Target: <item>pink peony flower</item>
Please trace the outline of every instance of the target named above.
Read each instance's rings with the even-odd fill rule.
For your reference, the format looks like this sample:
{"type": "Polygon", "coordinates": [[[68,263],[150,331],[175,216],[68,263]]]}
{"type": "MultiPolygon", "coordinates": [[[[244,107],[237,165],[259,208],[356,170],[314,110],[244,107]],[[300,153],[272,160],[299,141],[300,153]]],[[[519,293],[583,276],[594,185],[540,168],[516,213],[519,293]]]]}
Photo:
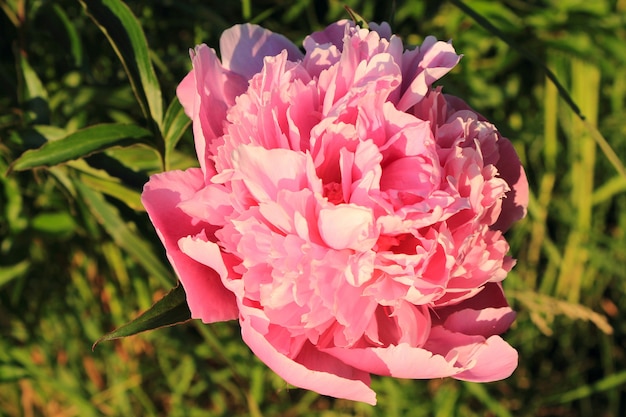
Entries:
{"type": "Polygon", "coordinates": [[[370,388],[370,374],[407,378],[451,377],[469,381],[492,381],[508,377],[517,366],[517,352],[498,335],[506,331],[516,316],[506,303],[500,283],[514,264],[502,233],[525,214],[528,192],[524,171],[511,143],[500,135],[496,128],[458,98],[445,95],[432,84],[452,69],[460,58],[451,45],[428,36],[420,47],[408,51],[385,23],[364,30],[343,20],[305,38],[304,54],[286,38],[254,25],[237,25],[224,32],[220,41],[221,61],[214,50],[202,44],[190,52],[194,67],[178,87],[178,96],[192,122],[200,168],[155,174],[144,187],[143,202],[186,292],[192,316],[209,322],[239,319],[243,339],[259,358],[289,383],[327,395],[375,404],[375,394],[370,388]]]}

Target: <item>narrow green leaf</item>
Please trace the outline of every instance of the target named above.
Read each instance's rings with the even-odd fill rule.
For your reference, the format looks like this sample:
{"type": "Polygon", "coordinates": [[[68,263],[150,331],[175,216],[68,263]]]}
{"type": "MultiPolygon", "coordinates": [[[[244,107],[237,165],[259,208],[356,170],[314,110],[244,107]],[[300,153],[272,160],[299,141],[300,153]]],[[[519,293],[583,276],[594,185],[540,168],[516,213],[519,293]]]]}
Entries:
{"type": "Polygon", "coordinates": [[[186,295],[182,286],[180,283],[152,306],[152,307],[135,319],[130,322],[103,336],[95,342],[92,348],[93,349],[101,342],[129,336],[142,332],[159,328],[171,326],[185,322],[191,319],[191,313],[186,302],[186,295]]]}
{"type": "Polygon", "coordinates": [[[115,198],[123,202],[130,208],[136,211],[146,211],[141,201],[141,197],[140,193],[122,184],[113,177],[111,179],[107,179],[86,175],[81,177],[82,182],[93,189],[115,198]]]}
{"type": "Polygon", "coordinates": [[[154,253],[150,245],[144,240],[121,218],[117,209],[105,200],[103,195],[84,184],[79,181],[75,181],[75,185],[84,201],[89,207],[93,215],[118,245],[128,253],[152,275],[159,279],[164,285],[170,285],[173,275],[168,268],[165,267],[161,261],[154,253]]]}
{"type": "Polygon", "coordinates": [[[120,0],[79,0],[86,12],[106,36],[122,63],[129,78],[132,87],[146,118],[153,120],[161,131],[163,115],[162,93],[149,55],[149,47],[144,33],[139,22],[127,5],[120,0]]]}
{"type": "Polygon", "coordinates": [[[66,13],[58,4],[54,4],[53,7],[54,12],[55,12],[63,25],[66,31],[70,45],[70,50],[72,55],[74,59],[74,65],[77,67],[81,67],[83,60],[83,49],[81,39],[76,28],[71,20],[66,13]]]}
{"type": "Polygon", "coordinates": [[[60,140],[49,142],[37,149],[28,151],[14,161],[9,170],[21,171],[41,166],[51,166],[71,160],[84,157],[115,145],[127,145],[138,142],[142,138],[151,135],[149,131],[136,125],[118,124],[103,124],[91,126],[73,133],[60,140]]]}
{"type": "Polygon", "coordinates": [[[186,115],[182,106],[177,98],[174,98],[167,110],[163,125],[163,135],[165,143],[165,170],[170,170],[172,153],[187,128],[191,124],[191,119],[186,115]]]}

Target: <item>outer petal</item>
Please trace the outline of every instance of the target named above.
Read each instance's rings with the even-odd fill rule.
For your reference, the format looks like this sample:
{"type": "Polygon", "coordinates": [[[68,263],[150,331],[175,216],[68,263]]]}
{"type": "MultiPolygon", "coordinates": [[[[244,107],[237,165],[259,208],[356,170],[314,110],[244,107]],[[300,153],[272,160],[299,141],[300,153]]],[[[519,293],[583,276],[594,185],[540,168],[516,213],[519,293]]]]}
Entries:
{"type": "Polygon", "coordinates": [[[525,216],[528,203],[529,195],[528,182],[523,167],[511,142],[505,138],[501,138],[498,142],[500,158],[496,165],[500,175],[509,185],[511,189],[503,200],[500,217],[492,227],[493,229],[507,231],[515,221],[519,220],[525,216]]]}
{"type": "Polygon", "coordinates": [[[446,358],[440,355],[436,355],[425,349],[414,347],[406,343],[401,343],[396,346],[392,345],[378,348],[360,348],[344,349],[335,347],[323,350],[348,364],[374,374],[401,378],[424,379],[447,377],[457,374],[464,369],[454,366],[456,357],[446,358]]]}
{"type": "Polygon", "coordinates": [[[510,326],[515,319],[516,313],[509,307],[501,308],[485,308],[480,310],[466,309],[459,310],[451,314],[444,322],[444,327],[452,331],[461,332],[465,334],[488,336],[500,334],[504,333],[510,326]]]}
{"type": "Polygon", "coordinates": [[[202,173],[199,169],[191,169],[186,171],[171,171],[152,176],[144,188],[142,196],[142,201],[159,236],[166,250],[167,255],[186,291],[188,304],[194,318],[200,318],[206,322],[211,322],[229,320],[237,318],[238,310],[233,294],[222,285],[219,275],[215,270],[195,261],[180,250],[178,243],[181,238],[191,235],[197,235],[203,227],[177,207],[179,203],[191,197],[204,185],[202,173]]]}
{"type": "Polygon", "coordinates": [[[374,405],[376,400],[374,391],[369,388],[370,380],[369,374],[349,366],[327,354],[318,351],[309,345],[301,350],[295,361],[280,353],[265,337],[268,331],[269,321],[259,310],[240,304],[241,312],[240,320],[243,339],[258,357],[287,382],[298,387],[315,391],[321,394],[346,399],[365,402],[374,405]]]}
{"type": "Polygon", "coordinates": [[[517,366],[518,356],[517,351],[507,343],[499,336],[492,336],[486,339],[481,336],[468,335],[450,331],[440,326],[432,328],[430,339],[424,348],[447,356],[454,355],[458,364],[466,369],[452,376],[456,379],[479,382],[490,382],[500,380],[509,377],[517,366]]]}
{"type": "Polygon", "coordinates": [[[265,56],[275,56],[287,49],[289,60],[294,62],[303,58],[302,52],[290,41],[286,37],[272,32],[259,26],[250,24],[240,24],[232,27],[224,31],[220,39],[220,51],[224,68],[228,69],[249,79],[255,74],[260,72],[263,67],[263,61],[265,56]]]}
{"type": "Polygon", "coordinates": [[[509,377],[517,367],[518,361],[518,352],[499,336],[491,336],[473,352],[472,359],[475,363],[473,367],[453,377],[457,379],[476,382],[489,382],[501,380],[509,377]]]}

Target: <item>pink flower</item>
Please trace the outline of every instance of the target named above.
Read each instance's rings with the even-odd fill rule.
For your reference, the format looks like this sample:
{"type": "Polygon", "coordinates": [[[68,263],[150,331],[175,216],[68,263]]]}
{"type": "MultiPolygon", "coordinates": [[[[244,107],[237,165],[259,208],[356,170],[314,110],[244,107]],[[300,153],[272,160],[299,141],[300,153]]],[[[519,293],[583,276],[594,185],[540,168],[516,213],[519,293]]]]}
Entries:
{"type": "Polygon", "coordinates": [[[528,194],[526,177],[513,147],[495,127],[457,98],[449,96],[431,85],[456,65],[460,58],[451,45],[428,37],[418,49],[406,50],[387,24],[371,25],[371,32],[343,20],[304,39],[305,54],[285,38],[255,25],[237,25],[225,31],[220,41],[221,59],[205,44],[190,52],[194,67],[178,87],[178,96],[192,122],[200,168],[155,174],[144,188],[143,202],[185,289],[192,316],[206,322],[239,319],[244,340],[257,356],[289,383],[327,395],[375,404],[375,394],[369,387],[371,374],[408,378],[452,377],[470,381],[492,381],[508,377],[517,366],[517,352],[498,335],[506,331],[516,316],[506,303],[500,283],[514,264],[502,233],[525,214],[528,194]]]}

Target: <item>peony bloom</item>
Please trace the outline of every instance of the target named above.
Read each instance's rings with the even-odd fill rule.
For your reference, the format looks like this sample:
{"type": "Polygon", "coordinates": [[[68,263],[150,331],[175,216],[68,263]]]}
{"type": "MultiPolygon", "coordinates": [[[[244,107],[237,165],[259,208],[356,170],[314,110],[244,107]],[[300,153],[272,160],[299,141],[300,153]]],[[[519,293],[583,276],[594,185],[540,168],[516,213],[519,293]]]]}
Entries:
{"type": "Polygon", "coordinates": [[[497,129],[458,98],[445,95],[432,84],[452,69],[461,59],[450,44],[428,37],[420,47],[408,51],[385,23],[364,30],[345,20],[305,38],[304,53],[284,37],[252,24],[238,25],[226,30],[220,40],[221,61],[214,50],[202,44],[191,51],[193,70],[183,79],[176,93],[191,120],[200,167],[154,175],[143,189],[143,202],[185,290],[192,317],[209,322],[239,319],[243,339],[259,358],[289,383],[327,395],[375,404],[375,393],[369,388],[371,374],[405,378],[451,377],[469,381],[492,381],[508,377],[517,366],[517,352],[498,335],[506,331],[516,316],[506,303],[500,283],[514,264],[502,233],[525,214],[528,194],[526,177],[512,145],[497,129]]]}

